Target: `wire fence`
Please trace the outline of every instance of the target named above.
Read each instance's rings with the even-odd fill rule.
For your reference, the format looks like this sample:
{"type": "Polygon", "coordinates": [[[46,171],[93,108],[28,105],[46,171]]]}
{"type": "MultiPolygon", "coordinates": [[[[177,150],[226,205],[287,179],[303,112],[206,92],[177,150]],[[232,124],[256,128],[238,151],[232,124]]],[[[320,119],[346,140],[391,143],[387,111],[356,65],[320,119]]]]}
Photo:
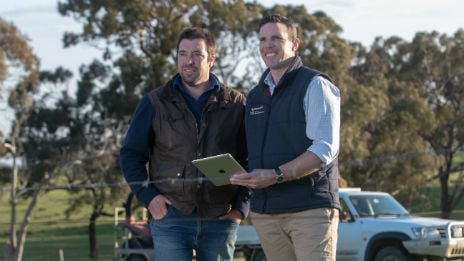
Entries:
{"type": "MultiPolygon", "coordinates": [[[[39,190],[45,191],[56,190],[65,190],[86,189],[91,188],[114,187],[120,187],[127,186],[133,184],[143,184],[147,185],[149,183],[156,184],[177,182],[179,179],[162,179],[164,180],[149,181],[137,182],[129,183],[121,181],[122,182],[106,183],[97,183],[75,184],[70,183],[64,184],[59,184],[39,186],[23,187],[19,189],[24,192],[39,190]]],[[[413,158],[426,156],[435,155],[447,152],[446,150],[437,152],[430,150],[432,151],[420,152],[414,152],[402,154],[390,155],[382,157],[373,158],[367,159],[357,159],[350,161],[343,162],[339,162],[338,165],[344,167],[351,167],[367,165],[372,164],[376,164],[385,163],[391,161],[399,161],[408,159],[413,158]]],[[[208,180],[207,178],[199,177],[197,178],[188,178],[182,179],[182,182],[204,182],[208,180]]],[[[0,194],[3,193],[8,192],[12,189],[3,187],[0,190],[0,194]]]]}
{"type": "MultiPolygon", "coordinates": [[[[70,183],[62,184],[57,184],[41,186],[37,186],[18,188],[22,193],[39,190],[44,191],[65,190],[65,191],[95,188],[108,188],[121,187],[127,188],[131,185],[136,184],[148,185],[149,183],[156,184],[178,182],[178,179],[164,179],[162,180],[148,181],[128,183],[124,181],[122,181],[111,183],[97,183],[75,184],[70,183]]],[[[428,151],[424,152],[417,152],[398,155],[391,155],[383,157],[356,160],[345,162],[340,162],[339,165],[352,167],[355,166],[359,166],[367,164],[373,164],[384,163],[390,161],[396,161],[403,160],[415,157],[419,157],[438,154],[434,151],[428,151]]],[[[71,222],[74,224],[88,224],[89,222],[88,218],[76,219],[71,219],[67,218],[65,219],[58,219],[39,221],[31,220],[31,223],[38,225],[53,225],[62,223],[71,222]]],[[[182,179],[182,182],[204,182],[209,179],[200,177],[198,178],[182,179]]],[[[4,187],[0,189],[0,194],[10,192],[11,188],[4,187]]],[[[10,222],[0,220],[0,225],[5,225],[10,224],[10,222]]]]}

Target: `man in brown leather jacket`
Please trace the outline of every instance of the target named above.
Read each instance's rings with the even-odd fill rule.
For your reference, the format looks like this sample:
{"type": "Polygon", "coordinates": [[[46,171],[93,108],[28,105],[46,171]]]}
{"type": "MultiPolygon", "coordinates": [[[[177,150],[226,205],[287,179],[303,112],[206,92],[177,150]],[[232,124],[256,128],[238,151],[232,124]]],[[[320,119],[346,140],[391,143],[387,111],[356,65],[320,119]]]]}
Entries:
{"type": "Polygon", "coordinates": [[[249,214],[249,190],[235,185],[215,186],[202,175],[190,162],[195,159],[225,153],[231,153],[241,164],[245,165],[246,157],[246,145],[243,120],[244,112],[244,94],[223,85],[210,70],[215,60],[215,41],[211,33],[203,28],[186,28],[180,35],[177,46],[177,57],[178,73],[163,86],[152,91],[141,100],[132,118],[120,156],[121,167],[134,195],[147,207],[153,218],[150,226],[154,243],[155,261],[170,260],[192,260],[192,250],[195,250],[197,260],[207,261],[218,260],[233,260],[234,245],[236,238],[236,230],[241,220],[249,214]],[[148,176],[150,182],[145,183],[148,176]],[[149,162],[148,173],[146,166],[149,162]]]}

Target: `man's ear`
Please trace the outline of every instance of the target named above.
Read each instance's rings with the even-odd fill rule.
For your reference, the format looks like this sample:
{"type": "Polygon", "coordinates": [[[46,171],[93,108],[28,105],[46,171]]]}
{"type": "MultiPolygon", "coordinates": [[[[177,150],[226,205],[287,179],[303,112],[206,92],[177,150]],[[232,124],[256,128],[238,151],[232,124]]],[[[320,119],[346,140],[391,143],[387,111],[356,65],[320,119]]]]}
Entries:
{"type": "Polygon", "coordinates": [[[298,49],[300,42],[299,38],[295,38],[292,42],[292,51],[296,51],[298,49]]]}
{"type": "Polygon", "coordinates": [[[210,69],[213,65],[215,61],[216,57],[215,55],[210,55],[209,58],[209,62],[208,60],[209,64],[210,69]]]}

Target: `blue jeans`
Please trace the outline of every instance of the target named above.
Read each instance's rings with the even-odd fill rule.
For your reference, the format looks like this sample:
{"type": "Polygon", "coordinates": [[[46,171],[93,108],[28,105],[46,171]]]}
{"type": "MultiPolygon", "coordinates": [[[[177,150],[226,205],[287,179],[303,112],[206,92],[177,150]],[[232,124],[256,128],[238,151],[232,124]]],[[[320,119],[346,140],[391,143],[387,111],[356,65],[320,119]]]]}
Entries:
{"type": "Polygon", "coordinates": [[[235,248],[236,232],[239,224],[235,223],[230,220],[206,219],[201,219],[195,214],[185,215],[173,207],[169,207],[168,212],[164,218],[160,220],[156,220],[152,219],[150,225],[154,246],[155,261],[191,261],[193,258],[193,249],[196,253],[196,260],[201,261],[232,261],[235,248]]]}

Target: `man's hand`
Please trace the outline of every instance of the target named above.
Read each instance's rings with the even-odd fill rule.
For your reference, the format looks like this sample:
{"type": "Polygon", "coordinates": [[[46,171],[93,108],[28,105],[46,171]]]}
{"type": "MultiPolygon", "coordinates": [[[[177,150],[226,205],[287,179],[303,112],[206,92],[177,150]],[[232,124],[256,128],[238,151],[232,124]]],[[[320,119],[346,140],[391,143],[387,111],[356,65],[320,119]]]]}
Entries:
{"type": "Polygon", "coordinates": [[[274,169],[256,169],[251,172],[247,173],[241,173],[233,175],[230,179],[231,184],[244,186],[253,189],[259,189],[267,187],[274,184],[276,182],[275,173],[274,169]]]}
{"type": "Polygon", "coordinates": [[[155,220],[159,220],[163,218],[167,213],[167,205],[171,205],[171,201],[168,199],[163,195],[158,195],[150,201],[148,208],[152,216],[155,220]]]}
{"type": "Polygon", "coordinates": [[[228,212],[228,213],[224,215],[219,217],[220,220],[224,220],[228,219],[233,221],[235,223],[239,224],[243,218],[241,212],[237,210],[234,209],[228,212]]]}

